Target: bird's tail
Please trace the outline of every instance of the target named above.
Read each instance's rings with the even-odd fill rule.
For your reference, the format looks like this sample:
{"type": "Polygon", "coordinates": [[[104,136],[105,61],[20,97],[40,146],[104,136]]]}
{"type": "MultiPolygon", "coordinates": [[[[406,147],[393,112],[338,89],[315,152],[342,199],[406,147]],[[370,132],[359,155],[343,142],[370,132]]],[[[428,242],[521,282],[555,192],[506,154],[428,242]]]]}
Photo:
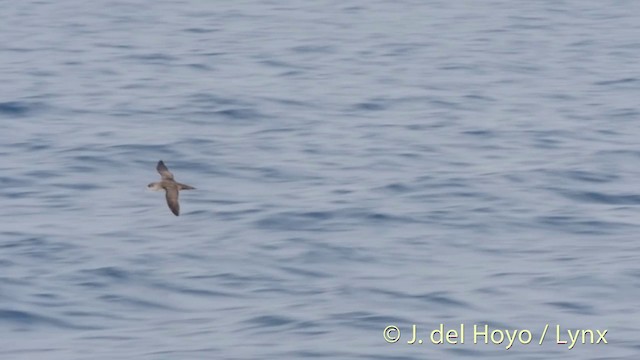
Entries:
{"type": "Polygon", "coordinates": [[[188,190],[195,189],[197,188],[184,184],[178,183],[179,189],[180,190],[188,190]]]}

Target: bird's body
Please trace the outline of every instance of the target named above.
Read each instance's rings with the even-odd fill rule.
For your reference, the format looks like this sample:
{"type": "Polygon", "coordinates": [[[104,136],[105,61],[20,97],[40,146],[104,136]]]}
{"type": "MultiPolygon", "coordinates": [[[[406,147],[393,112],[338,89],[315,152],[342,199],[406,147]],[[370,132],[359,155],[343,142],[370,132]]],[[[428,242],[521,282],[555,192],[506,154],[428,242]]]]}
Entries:
{"type": "Polygon", "coordinates": [[[159,182],[150,183],[148,186],[151,190],[159,191],[160,190],[165,190],[167,203],[170,209],[174,215],[179,216],[180,207],[178,202],[179,190],[188,190],[195,189],[194,187],[184,184],[179,183],[175,181],[172,173],[168,169],[161,159],[158,163],[156,168],[161,176],[161,181],[159,182]]]}

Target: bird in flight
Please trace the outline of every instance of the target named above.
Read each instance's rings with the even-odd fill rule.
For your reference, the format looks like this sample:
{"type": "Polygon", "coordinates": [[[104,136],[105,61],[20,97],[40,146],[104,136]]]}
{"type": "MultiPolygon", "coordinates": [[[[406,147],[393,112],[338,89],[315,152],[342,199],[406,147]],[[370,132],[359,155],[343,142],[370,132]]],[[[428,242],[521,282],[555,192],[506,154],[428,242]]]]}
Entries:
{"type": "Polygon", "coordinates": [[[172,173],[168,169],[161,159],[157,165],[156,169],[161,176],[161,181],[148,184],[148,188],[155,191],[165,190],[167,203],[170,209],[174,215],[179,216],[180,207],[178,200],[179,190],[190,190],[196,188],[185,184],[179,183],[175,181],[172,173]]]}

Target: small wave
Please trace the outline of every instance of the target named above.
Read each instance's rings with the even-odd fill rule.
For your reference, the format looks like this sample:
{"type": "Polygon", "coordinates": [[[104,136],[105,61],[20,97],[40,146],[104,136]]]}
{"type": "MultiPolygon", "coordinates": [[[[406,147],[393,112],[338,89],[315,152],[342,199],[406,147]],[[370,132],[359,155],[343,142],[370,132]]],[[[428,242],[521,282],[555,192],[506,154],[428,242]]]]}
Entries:
{"type": "Polygon", "coordinates": [[[233,109],[229,109],[216,111],[215,113],[222,115],[231,119],[243,120],[254,119],[258,119],[263,117],[261,114],[254,110],[249,108],[235,108],[233,109]]]}
{"type": "Polygon", "coordinates": [[[634,194],[624,194],[618,195],[602,193],[603,192],[587,191],[568,191],[564,190],[559,192],[564,196],[571,199],[589,203],[594,203],[614,205],[640,205],[640,195],[634,194]]]}
{"type": "Polygon", "coordinates": [[[557,301],[559,302],[548,302],[547,304],[551,306],[568,312],[575,313],[582,315],[593,315],[594,313],[593,308],[588,305],[575,302],[563,302],[557,301]]]}
{"type": "Polygon", "coordinates": [[[17,101],[11,102],[4,102],[0,103],[0,115],[15,116],[25,116],[29,115],[34,111],[42,109],[44,105],[37,103],[32,103],[17,101]]]}
{"type": "Polygon", "coordinates": [[[263,315],[261,316],[257,316],[253,318],[246,321],[246,323],[252,324],[262,328],[265,327],[279,327],[295,323],[295,320],[291,319],[287,317],[274,315],[263,315]]]}
{"type": "Polygon", "coordinates": [[[596,82],[593,84],[600,86],[620,85],[621,84],[629,84],[638,82],[639,79],[635,78],[621,78],[623,79],[619,79],[600,81],[596,82]]]}
{"type": "Polygon", "coordinates": [[[25,326],[49,326],[70,329],[91,330],[100,329],[99,327],[83,326],[74,324],[50,317],[40,315],[30,312],[16,310],[0,309],[0,321],[4,322],[13,323],[14,325],[25,326]]]}

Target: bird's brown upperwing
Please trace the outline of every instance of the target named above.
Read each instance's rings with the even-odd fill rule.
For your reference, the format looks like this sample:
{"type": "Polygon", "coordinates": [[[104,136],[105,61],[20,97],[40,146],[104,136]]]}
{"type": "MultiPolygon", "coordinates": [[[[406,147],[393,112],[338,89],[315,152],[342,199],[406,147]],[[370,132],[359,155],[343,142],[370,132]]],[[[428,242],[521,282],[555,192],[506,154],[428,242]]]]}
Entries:
{"type": "Polygon", "coordinates": [[[163,180],[173,180],[173,175],[168,169],[161,159],[158,163],[156,168],[158,172],[161,176],[163,180]]]}
{"type": "Polygon", "coordinates": [[[179,192],[177,188],[178,187],[169,187],[165,189],[166,191],[166,197],[167,203],[170,209],[174,215],[179,216],[180,207],[179,205],[178,198],[179,192]]]}

